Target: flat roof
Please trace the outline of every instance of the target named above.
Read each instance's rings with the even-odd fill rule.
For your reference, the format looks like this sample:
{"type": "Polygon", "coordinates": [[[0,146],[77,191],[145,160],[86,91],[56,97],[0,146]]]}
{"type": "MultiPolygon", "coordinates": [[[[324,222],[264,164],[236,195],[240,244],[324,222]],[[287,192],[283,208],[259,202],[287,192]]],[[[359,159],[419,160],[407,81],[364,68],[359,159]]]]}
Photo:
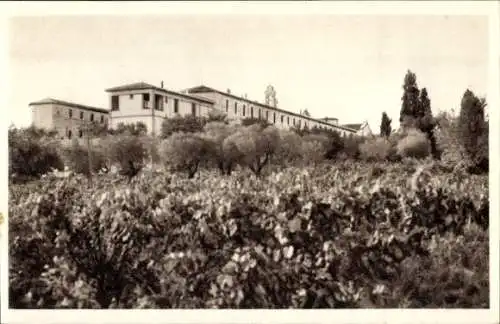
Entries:
{"type": "Polygon", "coordinates": [[[207,103],[213,104],[214,102],[212,100],[198,96],[186,94],[178,92],[155,86],[151,84],[143,82],[139,82],[135,83],[119,86],[114,87],[104,90],[111,93],[115,92],[135,90],[150,90],[150,89],[162,92],[173,95],[175,95],[207,103]]]}
{"type": "Polygon", "coordinates": [[[56,104],[87,110],[103,113],[109,113],[109,110],[103,108],[99,108],[80,104],[72,102],[65,101],[57,99],[50,98],[46,98],[41,100],[29,103],[29,106],[43,105],[46,104],[56,104]]]}
{"type": "Polygon", "coordinates": [[[189,92],[197,93],[210,92],[215,92],[235,99],[244,101],[248,103],[258,105],[269,109],[288,114],[298,117],[303,118],[307,120],[317,122],[326,126],[329,126],[349,131],[355,133],[356,130],[346,127],[338,125],[333,125],[324,121],[324,120],[314,118],[302,115],[292,112],[274,107],[241,97],[235,95],[202,85],[188,89],[189,92]]]}

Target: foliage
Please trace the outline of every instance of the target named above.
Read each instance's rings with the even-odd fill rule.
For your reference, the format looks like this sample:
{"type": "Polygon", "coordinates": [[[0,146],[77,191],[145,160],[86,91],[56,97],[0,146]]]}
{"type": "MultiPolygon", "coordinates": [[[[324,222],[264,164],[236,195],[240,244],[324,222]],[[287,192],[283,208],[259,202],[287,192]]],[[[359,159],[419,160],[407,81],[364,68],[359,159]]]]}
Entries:
{"type": "Polygon", "coordinates": [[[291,168],[259,178],[236,172],[229,177],[218,177],[203,169],[196,180],[170,174],[142,174],[129,183],[121,181],[110,174],[99,177],[93,189],[84,187],[86,179],[77,175],[62,179],[48,177],[28,186],[11,185],[9,198],[10,306],[16,308],[340,308],[377,307],[432,307],[487,308],[489,303],[488,264],[488,178],[483,176],[451,177],[432,164],[428,166],[416,163],[412,166],[383,163],[369,164],[348,162],[312,168],[291,168]],[[370,174],[375,166],[382,171],[370,174]]]}
{"type": "Polygon", "coordinates": [[[393,144],[387,139],[378,137],[376,138],[368,139],[359,146],[360,156],[363,160],[370,161],[384,161],[389,158],[392,151],[393,144]]]}
{"type": "Polygon", "coordinates": [[[487,172],[489,156],[488,143],[489,130],[488,123],[485,119],[484,111],[487,104],[484,98],[480,99],[471,91],[468,88],[463,95],[458,123],[458,132],[461,143],[468,157],[479,172],[487,172]]]}
{"type": "Polygon", "coordinates": [[[63,163],[57,151],[57,141],[54,141],[55,133],[46,131],[32,127],[24,129],[10,128],[8,134],[9,156],[9,178],[13,181],[23,181],[39,177],[55,168],[61,170],[64,168],[63,163]]]}
{"type": "Polygon", "coordinates": [[[279,132],[275,127],[271,126],[263,128],[260,124],[254,124],[246,127],[242,127],[237,131],[225,139],[225,147],[233,151],[238,161],[243,165],[248,167],[254,174],[259,175],[266,164],[270,163],[270,160],[276,151],[279,141],[279,132]]]}
{"type": "Polygon", "coordinates": [[[161,153],[162,159],[166,165],[176,171],[186,171],[189,178],[193,178],[198,170],[201,163],[203,163],[208,156],[209,150],[211,150],[214,143],[210,143],[199,135],[190,133],[175,133],[163,141],[161,148],[161,153]]]}
{"type": "Polygon", "coordinates": [[[397,153],[403,158],[407,157],[414,158],[426,158],[430,153],[429,142],[425,134],[418,130],[414,129],[407,132],[406,136],[401,139],[397,144],[397,153]]]}
{"type": "Polygon", "coordinates": [[[209,159],[211,159],[217,167],[222,175],[230,175],[234,165],[238,162],[239,154],[235,146],[225,142],[226,138],[227,138],[236,131],[235,127],[231,125],[220,122],[208,122],[204,128],[204,137],[212,148],[209,152],[209,159]]]}
{"type": "Polygon", "coordinates": [[[202,131],[206,123],[206,119],[205,118],[189,115],[185,116],[177,116],[170,118],[165,119],[162,124],[161,129],[161,138],[163,139],[168,137],[174,133],[178,132],[189,133],[197,133],[202,131]]]}
{"type": "Polygon", "coordinates": [[[142,122],[137,122],[135,123],[119,123],[116,127],[116,129],[114,129],[110,130],[110,133],[115,135],[119,135],[123,134],[125,135],[140,136],[146,135],[148,130],[147,131],[147,126],[142,122]]]}
{"type": "MultiPolygon", "coordinates": [[[[75,140],[72,145],[68,147],[62,149],[62,154],[65,166],[69,167],[70,170],[74,172],[89,175],[89,161],[88,154],[89,156],[88,148],[81,145],[75,140]]],[[[97,147],[92,147],[91,152],[92,168],[92,172],[96,172],[105,169],[109,169],[106,157],[102,151],[97,147]]]]}
{"type": "Polygon", "coordinates": [[[380,135],[387,138],[388,137],[389,137],[392,132],[391,122],[393,121],[388,117],[388,116],[386,112],[383,112],[382,115],[381,123],[380,128],[380,135]]]}
{"type": "Polygon", "coordinates": [[[121,174],[129,178],[136,176],[143,167],[147,156],[147,148],[144,142],[138,136],[130,135],[122,135],[118,136],[115,136],[109,139],[109,150],[108,152],[110,161],[119,165],[121,174]]]}
{"type": "Polygon", "coordinates": [[[431,104],[426,87],[420,91],[417,85],[415,73],[408,70],[403,84],[404,93],[402,99],[402,106],[400,114],[400,123],[403,129],[412,129],[416,128],[425,133],[429,141],[430,149],[433,158],[440,160],[441,156],[441,152],[438,149],[436,139],[434,132],[436,125],[436,121],[432,114],[431,104]]]}
{"type": "Polygon", "coordinates": [[[268,121],[264,119],[254,118],[249,117],[241,120],[241,125],[244,126],[248,126],[256,124],[260,125],[264,128],[271,125],[268,121]]]}

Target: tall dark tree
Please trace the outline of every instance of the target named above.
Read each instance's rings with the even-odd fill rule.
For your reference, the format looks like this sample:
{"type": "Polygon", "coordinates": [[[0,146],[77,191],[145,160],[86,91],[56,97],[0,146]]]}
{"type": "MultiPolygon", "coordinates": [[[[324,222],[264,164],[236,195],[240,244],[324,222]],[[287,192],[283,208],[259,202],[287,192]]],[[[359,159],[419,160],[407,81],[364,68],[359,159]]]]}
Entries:
{"type": "Polygon", "coordinates": [[[420,91],[418,87],[415,73],[408,70],[403,84],[404,93],[402,99],[402,106],[400,114],[400,124],[403,129],[412,128],[418,129],[427,135],[431,148],[431,153],[434,159],[440,159],[440,154],[434,133],[436,123],[432,115],[431,104],[426,87],[420,91]]]}
{"type": "Polygon", "coordinates": [[[412,127],[415,125],[415,115],[419,108],[419,90],[417,85],[416,74],[408,70],[405,76],[403,88],[404,92],[402,98],[402,105],[400,113],[400,123],[403,128],[412,127]]]}
{"type": "Polygon", "coordinates": [[[436,125],[436,121],[432,114],[431,103],[430,98],[429,100],[427,89],[424,87],[420,93],[418,109],[415,115],[417,122],[417,128],[421,131],[426,134],[428,139],[430,143],[430,147],[432,156],[436,159],[440,159],[440,152],[438,151],[436,138],[434,132],[436,125]]]}
{"type": "Polygon", "coordinates": [[[380,128],[380,135],[383,137],[389,137],[392,131],[392,127],[391,125],[392,119],[389,118],[386,112],[383,112],[382,115],[381,123],[380,128]]]}
{"type": "Polygon", "coordinates": [[[461,108],[458,123],[458,132],[460,140],[467,154],[473,163],[474,168],[480,172],[487,172],[488,170],[489,157],[488,152],[488,141],[489,129],[487,120],[485,118],[485,109],[487,105],[484,98],[479,98],[471,91],[467,89],[464,94],[461,103],[461,108]]]}

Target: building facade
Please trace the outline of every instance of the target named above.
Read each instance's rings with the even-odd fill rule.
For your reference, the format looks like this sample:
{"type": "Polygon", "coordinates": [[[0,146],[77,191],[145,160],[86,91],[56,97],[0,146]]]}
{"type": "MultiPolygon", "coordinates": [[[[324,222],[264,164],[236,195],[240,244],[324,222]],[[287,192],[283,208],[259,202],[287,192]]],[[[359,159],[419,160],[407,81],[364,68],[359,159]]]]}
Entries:
{"type": "Polygon", "coordinates": [[[358,136],[367,137],[367,136],[371,136],[374,134],[373,133],[367,121],[363,122],[365,123],[357,124],[346,124],[342,126],[355,130],[355,134],[358,136]]]}
{"type": "Polygon", "coordinates": [[[146,125],[149,133],[154,134],[160,134],[162,122],[166,118],[171,118],[175,116],[185,116],[190,115],[195,116],[206,117],[210,112],[214,110],[214,104],[212,100],[205,98],[169,90],[141,82],[111,88],[106,90],[109,95],[110,117],[110,127],[114,128],[121,123],[127,124],[141,122],[146,125]]]}
{"type": "Polygon", "coordinates": [[[110,88],[106,90],[109,97],[109,110],[49,98],[36,102],[31,103],[33,119],[33,124],[38,127],[57,130],[62,138],[83,137],[81,126],[87,122],[93,122],[102,123],[105,127],[116,128],[120,123],[127,124],[141,122],[145,124],[149,133],[153,135],[160,135],[162,124],[165,119],[177,116],[189,116],[206,117],[213,113],[221,113],[226,115],[228,120],[239,121],[249,118],[264,120],[280,129],[299,128],[315,128],[338,131],[341,136],[371,134],[370,126],[364,124],[338,125],[338,119],[330,117],[319,119],[288,111],[232,94],[228,91],[224,92],[203,85],[187,89],[181,92],[172,91],[143,82],[139,82],[110,88]]]}
{"type": "Polygon", "coordinates": [[[49,98],[48,98],[28,104],[32,110],[32,117],[33,125],[40,128],[48,129],[57,131],[61,139],[71,139],[75,137],[80,138],[84,135],[83,126],[88,123],[97,123],[107,127],[109,119],[109,114],[108,110],[75,103],[49,98]]]}
{"type": "Polygon", "coordinates": [[[267,105],[225,92],[201,85],[186,90],[190,94],[206,98],[212,101],[216,109],[223,112],[227,115],[228,119],[239,120],[247,118],[253,118],[262,119],[280,129],[286,129],[294,127],[301,128],[318,128],[337,131],[343,136],[357,133],[353,129],[333,124],[324,120],[316,119],[267,105]]]}

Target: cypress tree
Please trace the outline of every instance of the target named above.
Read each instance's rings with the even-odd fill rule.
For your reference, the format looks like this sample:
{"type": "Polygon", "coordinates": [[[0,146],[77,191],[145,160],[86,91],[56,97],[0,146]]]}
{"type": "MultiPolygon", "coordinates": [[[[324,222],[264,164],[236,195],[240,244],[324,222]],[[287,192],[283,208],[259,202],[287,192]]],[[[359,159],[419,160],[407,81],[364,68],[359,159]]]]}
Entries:
{"type": "Polygon", "coordinates": [[[382,116],[380,128],[380,136],[385,137],[389,137],[392,131],[391,123],[392,121],[384,111],[382,114],[382,116]]]}

